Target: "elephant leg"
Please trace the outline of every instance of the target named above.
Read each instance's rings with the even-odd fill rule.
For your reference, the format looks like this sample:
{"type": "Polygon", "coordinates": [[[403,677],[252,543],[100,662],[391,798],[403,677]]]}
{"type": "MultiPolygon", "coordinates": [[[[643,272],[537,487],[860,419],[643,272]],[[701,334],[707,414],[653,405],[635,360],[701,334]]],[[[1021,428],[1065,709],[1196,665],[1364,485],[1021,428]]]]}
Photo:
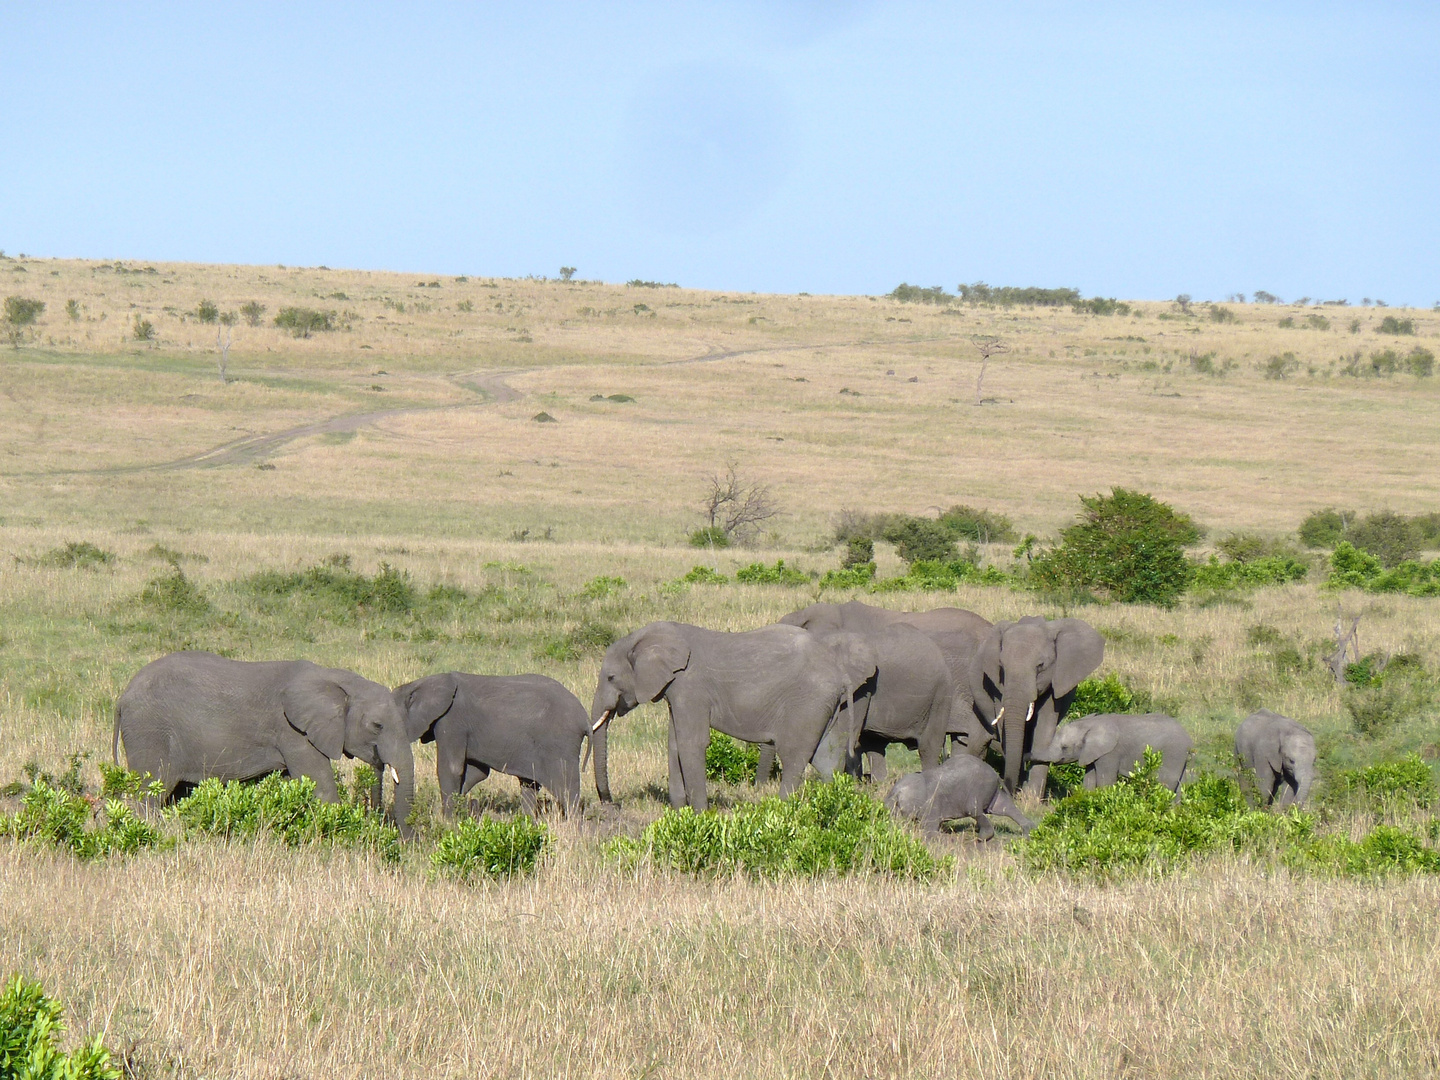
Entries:
{"type": "Polygon", "coordinates": [[[995,834],[995,827],[986,813],[978,813],[975,817],[977,840],[983,842],[992,839],[995,834]]]}
{"type": "Polygon", "coordinates": [[[490,773],[489,767],[467,760],[462,782],[459,791],[460,796],[466,795],[477,785],[487,779],[490,773]]]}
{"type": "Polygon", "coordinates": [[[678,742],[672,712],[672,721],[669,727],[668,740],[669,775],[669,797],[671,808],[678,809],[685,804],[685,794],[678,742]]]}
{"type": "Polygon", "coordinates": [[[887,778],[888,770],[885,749],[877,749],[867,750],[865,756],[870,781],[877,784],[881,783],[887,778]]]}
{"type": "Polygon", "coordinates": [[[440,791],[442,814],[447,819],[453,818],[456,807],[464,791],[463,784],[467,771],[467,765],[463,743],[453,740],[437,740],[437,779],[440,791]]]}
{"type": "MultiPolygon", "coordinates": [[[[1045,699],[1036,709],[1033,731],[1031,735],[1031,752],[1047,749],[1053,739],[1058,722],[1054,699],[1047,695],[1045,699]]],[[[1048,776],[1048,763],[1033,763],[1031,767],[1024,789],[1037,798],[1044,798],[1048,776]]]]}
{"type": "Polygon", "coordinates": [[[297,740],[281,749],[286,771],[293,778],[308,777],[314,781],[317,795],[323,802],[334,803],[339,801],[339,794],[334,772],[332,761],[306,741],[297,740]]]}
{"type": "Polygon", "coordinates": [[[525,814],[533,820],[538,820],[537,807],[537,797],[541,786],[536,782],[523,777],[519,778],[522,809],[525,814]]]}
{"type": "Polygon", "coordinates": [[[922,771],[939,767],[944,746],[946,733],[943,727],[932,726],[923,731],[918,742],[918,748],[922,771]]]}
{"type": "Polygon", "coordinates": [[[774,745],[761,743],[759,747],[759,756],[755,779],[756,787],[768,782],[773,771],[776,757],[776,750],[774,745]]]}
{"type": "MultiPolygon", "coordinates": [[[[800,787],[807,767],[815,749],[814,745],[805,746],[791,737],[783,741],[777,740],[777,750],[781,766],[781,776],[779,794],[780,798],[787,798],[800,787]]],[[[829,781],[830,775],[823,778],[829,781]]]]}
{"type": "Polygon", "coordinates": [[[1119,771],[1119,762],[1112,754],[1101,757],[1095,764],[1091,773],[1086,776],[1093,775],[1095,779],[1095,787],[1103,787],[1113,785],[1118,781],[1119,771]]]}
{"type": "Polygon", "coordinates": [[[1082,787],[1086,790],[1095,790],[1099,785],[1095,767],[1092,765],[1085,768],[1082,787]]]}
{"type": "Polygon", "coordinates": [[[1035,827],[1035,823],[1023,815],[1005,790],[1002,783],[992,798],[986,810],[986,814],[998,814],[1008,818],[1020,828],[1023,834],[1027,835],[1035,827]]]}
{"type": "Polygon", "coordinates": [[[691,731],[682,732],[677,734],[679,764],[686,800],[695,811],[705,811],[708,807],[708,796],[705,757],[710,731],[708,723],[698,733],[691,731]]]}

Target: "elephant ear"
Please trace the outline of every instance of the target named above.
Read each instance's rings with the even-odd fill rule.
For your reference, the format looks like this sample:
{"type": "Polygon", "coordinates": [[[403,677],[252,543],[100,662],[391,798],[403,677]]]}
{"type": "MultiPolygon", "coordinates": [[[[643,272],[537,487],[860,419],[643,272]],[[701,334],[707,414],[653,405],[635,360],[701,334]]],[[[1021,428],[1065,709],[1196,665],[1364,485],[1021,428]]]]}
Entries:
{"type": "Polygon", "coordinates": [[[1119,729],[1113,724],[1091,727],[1084,735],[1079,749],[1078,762],[1081,766],[1088,767],[1094,764],[1099,758],[1115,749],[1119,740],[1119,729]]]}
{"type": "Polygon", "coordinates": [[[345,718],[349,703],[348,694],[338,682],[313,673],[295,678],[281,692],[282,708],[287,722],[297,731],[305,735],[315,748],[332,760],[340,758],[344,753],[345,718]]]}
{"type": "Polygon", "coordinates": [[[395,698],[405,717],[407,736],[412,742],[427,734],[433,725],[449,711],[458,691],[458,682],[451,673],[446,673],[425,678],[405,685],[395,692],[395,698]]]}
{"type": "Polygon", "coordinates": [[[1100,665],[1104,655],[1104,637],[1088,624],[1080,620],[1067,618],[1053,621],[1056,657],[1051,674],[1052,693],[1057,699],[1071,692],[1100,665]]]}
{"type": "Polygon", "coordinates": [[[642,635],[631,650],[630,659],[635,675],[636,696],[640,702],[651,702],[657,700],[678,673],[688,666],[690,655],[689,646],[680,635],[669,629],[657,628],[642,635]]]}
{"type": "Polygon", "coordinates": [[[970,688],[975,710],[988,725],[994,724],[998,703],[1003,695],[1000,659],[1000,650],[1003,633],[1009,623],[997,623],[981,642],[971,662],[970,677],[970,688]]]}
{"type": "Polygon", "coordinates": [[[877,673],[878,661],[874,648],[860,635],[843,631],[826,636],[824,640],[834,656],[844,676],[848,693],[855,693],[877,673]]]}

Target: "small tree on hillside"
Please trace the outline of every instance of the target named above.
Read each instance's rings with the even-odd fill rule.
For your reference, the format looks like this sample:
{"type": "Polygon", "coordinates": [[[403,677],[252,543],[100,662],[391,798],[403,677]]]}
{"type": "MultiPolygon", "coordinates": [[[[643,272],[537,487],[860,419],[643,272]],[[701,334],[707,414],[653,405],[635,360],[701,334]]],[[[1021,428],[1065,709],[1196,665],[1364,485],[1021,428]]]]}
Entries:
{"type": "Polygon", "coordinates": [[[17,351],[29,328],[33,326],[44,311],[46,306],[44,302],[11,295],[4,300],[4,319],[7,335],[17,351]]]}
{"type": "Polygon", "coordinates": [[[562,266],[559,271],[560,277],[562,281],[567,282],[571,281],[576,272],[576,268],[567,266],[562,266]]]}
{"type": "Polygon", "coordinates": [[[1009,352],[1011,347],[996,335],[980,335],[971,338],[972,343],[980,353],[981,365],[977,379],[975,405],[980,406],[983,402],[983,382],[991,357],[1009,352]]]}
{"type": "Polygon", "coordinates": [[[233,312],[225,312],[217,314],[217,346],[220,355],[219,364],[219,374],[223,385],[228,382],[228,356],[233,340],[233,329],[238,319],[237,315],[233,312]]]}
{"type": "Polygon", "coordinates": [[[723,536],[725,541],[745,542],[753,538],[763,523],[779,515],[780,511],[768,486],[740,476],[736,462],[729,462],[724,474],[713,474],[707,482],[702,508],[707,520],[705,531],[712,535],[723,536]]]}

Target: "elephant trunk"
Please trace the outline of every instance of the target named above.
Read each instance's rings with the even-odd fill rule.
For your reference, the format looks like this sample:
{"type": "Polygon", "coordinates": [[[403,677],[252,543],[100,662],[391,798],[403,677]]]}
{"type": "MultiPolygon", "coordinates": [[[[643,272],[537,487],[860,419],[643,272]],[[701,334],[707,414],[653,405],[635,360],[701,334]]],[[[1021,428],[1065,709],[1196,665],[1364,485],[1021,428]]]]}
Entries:
{"type": "Polygon", "coordinates": [[[381,750],[382,762],[394,771],[395,793],[391,816],[403,839],[410,839],[414,833],[407,821],[413,801],[415,784],[413,755],[408,741],[398,739],[381,750]]]}
{"type": "Polygon", "coordinates": [[[1018,789],[1022,772],[1025,736],[1028,719],[1033,709],[1035,686],[1033,681],[1027,679],[1025,685],[1013,688],[1007,685],[1002,704],[1001,736],[1005,770],[1004,779],[1007,790],[1012,794],[1018,789]]]}
{"type": "Polygon", "coordinates": [[[607,739],[610,720],[613,713],[607,710],[596,723],[590,735],[590,741],[594,759],[594,776],[598,797],[603,802],[613,802],[608,779],[608,754],[607,739]]]}

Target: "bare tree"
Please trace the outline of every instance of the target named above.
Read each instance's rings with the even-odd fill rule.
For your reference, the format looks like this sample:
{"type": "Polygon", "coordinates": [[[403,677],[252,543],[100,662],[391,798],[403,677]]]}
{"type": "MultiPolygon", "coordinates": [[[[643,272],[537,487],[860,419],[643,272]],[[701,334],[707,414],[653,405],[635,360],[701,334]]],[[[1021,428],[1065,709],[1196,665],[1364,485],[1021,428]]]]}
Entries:
{"type": "Polygon", "coordinates": [[[220,353],[219,368],[219,374],[223,385],[228,382],[228,356],[233,340],[233,329],[237,321],[237,315],[232,312],[226,312],[218,315],[217,340],[217,347],[220,353]]]}
{"type": "Polygon", "coordinates": [[[719,529],[727,540],[743,542],[753,538],[763,523],[779,515],[780,511],[768,486],[741,476],[736,462],[728,462],[723,475],[716,473],[709,478],[703,503],[708,529],[719,529]]]}
{"type": "Polygon", "coordinates": [[[1009,352],[1011,347],[1000,338],[993,335],[979,335],[971,338],[972,343],[980,353],[981,359],[981,367],[977,380],[975,405],[980,406],[983,402],[982,394],[983,382],[989,362],[992,356],[1009,352]]]}
{"type": "Polygon", "coordinates": [[[1342,686],[1346,684],[1346,669],[1350,661],[1349,656],[1353,653],[1354,662],[1358,663],[1361,659],[1358,638],[1358,627],[1361,619],[1361,615],[1347,616],[1337,606],[1337,617],[1333,630],[1337,650],[1326,658],[1326,666],[1330,668],[1337,685],[1342,686]]]}

